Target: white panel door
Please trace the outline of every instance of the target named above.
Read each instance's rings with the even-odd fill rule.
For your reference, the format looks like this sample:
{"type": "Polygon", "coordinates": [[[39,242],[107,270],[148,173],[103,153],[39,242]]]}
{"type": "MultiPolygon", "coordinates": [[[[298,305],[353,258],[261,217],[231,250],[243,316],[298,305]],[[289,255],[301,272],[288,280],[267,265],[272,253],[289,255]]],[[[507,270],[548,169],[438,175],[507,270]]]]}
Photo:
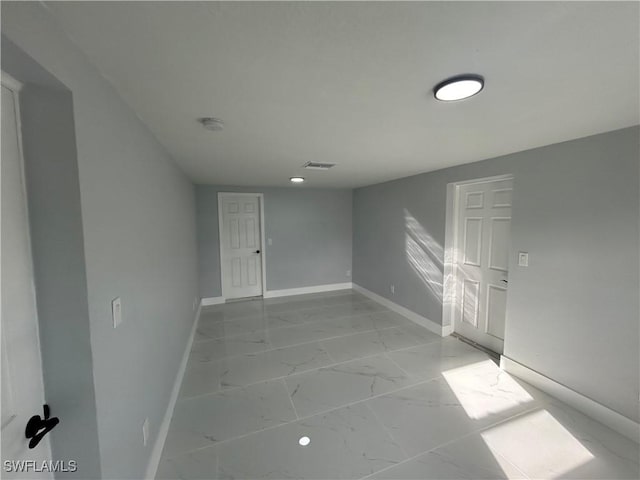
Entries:
{"type": "Polygon", "coordinates": [[[457,212],[456,279],[456,296],[457,306],[456,310],[455,331],[464,336],[498,353],[502,353],[504,339],[510,234],[512,185],[512,179],[462,185],[458,187],[457,212]]]}
{"type": "Polygon", "coordinates": [[[263,294],[262,275],[262,265],[260,207],[260,197],[252,195],[230,195],[224,194],[220,196],[221,206],[221,235],[222,289],[223,297],[229,299],[259,296],[263,294]]]}
{"type": "Polygon", "coordinates": [[[1,222],[0,230],[1,258],[1,301],[0,310],[2,334],[1,344],[2,352],[2,401],[1,408],[2,478],[53,478],[47,472],[26,474],[4,471],[5,461],[34,460],[39,463],[51,459],[50,445],[48,435],[32,450],[28,449],[29,440],[25,438],[25,426],[32,415],[43,415],[44,393],[32,262],[30,246],[27,208],[21,154],[17,108],[17,94],[2,84],[2,90],[0,196],[1,222]]]}

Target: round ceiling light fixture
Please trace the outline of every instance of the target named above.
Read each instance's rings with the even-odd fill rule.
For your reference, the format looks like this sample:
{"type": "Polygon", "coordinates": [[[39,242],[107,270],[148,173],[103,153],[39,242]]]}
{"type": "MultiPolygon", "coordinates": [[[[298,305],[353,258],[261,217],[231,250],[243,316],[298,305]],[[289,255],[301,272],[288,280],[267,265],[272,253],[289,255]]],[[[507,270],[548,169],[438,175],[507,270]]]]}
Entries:
{"type": "Polygon", "coordinates": [[[204,117],[197,119],[202,125],[205,129],[212,131],[221,131],[224,127],[224,123],[221,119],[213,117],[204,117]]]}
{"type": "Polygon", "coordinates": [[[308,446],[310,443],[310,439],[308,436],[304,436],[300,438],[298,442],[300,446],[308,446]]]}
{"type": "Polygon", "coordinates": [[[305,181],[304,177],[299,177],[295,176],[297,177],[290,177],[290,182],[295,183],[302,183],[305,181]]]}
{"type": "Polygon", "coordinates": [[[464,74],[449,78],[441,82],[434,87],[434,94],[435,98],[441,101],[454,101],[468,98],[477,94],[484,88],[484,78],[476,74],[464,74]]]}

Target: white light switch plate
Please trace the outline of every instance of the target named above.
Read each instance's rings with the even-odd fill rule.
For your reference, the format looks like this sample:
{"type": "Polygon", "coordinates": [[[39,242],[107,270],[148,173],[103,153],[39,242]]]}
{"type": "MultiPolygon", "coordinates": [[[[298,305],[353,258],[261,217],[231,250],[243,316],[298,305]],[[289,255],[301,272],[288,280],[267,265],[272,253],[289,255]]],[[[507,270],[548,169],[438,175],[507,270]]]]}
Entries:
{"type": "Polygon", "coordinates": [[[113,328],[117,328],[122,322],[122,308],[121,301],[120,297],[118,297],[112,301],[112,310],[113,328]]]}
{"type": "Polygon", "coordinates": [[[528,253],[526,252],[519,252],[518,257],[518,264],[519,266],[528,267],[528,253]]]}
{"type": "Polygon", "coordinates": [[[271,238],[268,238],[268,239],[267,243],[270,247],[272,244],[273,243],[271,238]]]}

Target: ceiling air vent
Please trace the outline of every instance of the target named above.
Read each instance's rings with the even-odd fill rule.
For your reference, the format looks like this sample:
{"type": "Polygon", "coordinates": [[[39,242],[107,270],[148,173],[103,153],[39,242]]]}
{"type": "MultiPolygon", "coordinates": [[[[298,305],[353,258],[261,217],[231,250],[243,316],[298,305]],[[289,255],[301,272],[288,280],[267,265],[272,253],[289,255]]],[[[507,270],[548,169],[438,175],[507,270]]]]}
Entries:
{"type": "Polygon", "coordinates": [[[308,162],[303,165],[303,168],[307,169],[316,170],[327,170],[335,166],[337,164],[333,163],[324,163],[312,162],[308,162]]]}

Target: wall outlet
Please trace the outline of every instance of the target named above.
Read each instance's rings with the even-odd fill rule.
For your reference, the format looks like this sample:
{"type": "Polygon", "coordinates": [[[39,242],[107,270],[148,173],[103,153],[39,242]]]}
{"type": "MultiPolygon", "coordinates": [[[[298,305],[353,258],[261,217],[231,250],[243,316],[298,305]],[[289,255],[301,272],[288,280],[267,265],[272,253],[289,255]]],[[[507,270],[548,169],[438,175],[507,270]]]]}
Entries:
{"type": "Polygon", "coordinates": [[[390,290],[391,294],[395,294],[395,285],[390,285],[390,290]]]}
{"type": "Polygon", "coordinates": [[[121,298],[117,296],[112,302],[112,312],[113,328],[117,328],[122,322],[122,309],[121,298]]]}
{"type": "Polygon", "coordinates": [[[346,276],[349,277],[351,277],[351,270],[347,270],[346,272],[346,276]]]}
{"type": "Polygon", "coordinates": [[[147,445],[149,437],[149,422],[148,418],[145,418],[145,419],[142,426],[143,444],[145,446],[147,445]]]}
{"type": "Polygon", "coordinates": [[[528,267],[528,253],[526,252],[519,252],[518,257],[518,265],[524,267],[528,267]]]}

